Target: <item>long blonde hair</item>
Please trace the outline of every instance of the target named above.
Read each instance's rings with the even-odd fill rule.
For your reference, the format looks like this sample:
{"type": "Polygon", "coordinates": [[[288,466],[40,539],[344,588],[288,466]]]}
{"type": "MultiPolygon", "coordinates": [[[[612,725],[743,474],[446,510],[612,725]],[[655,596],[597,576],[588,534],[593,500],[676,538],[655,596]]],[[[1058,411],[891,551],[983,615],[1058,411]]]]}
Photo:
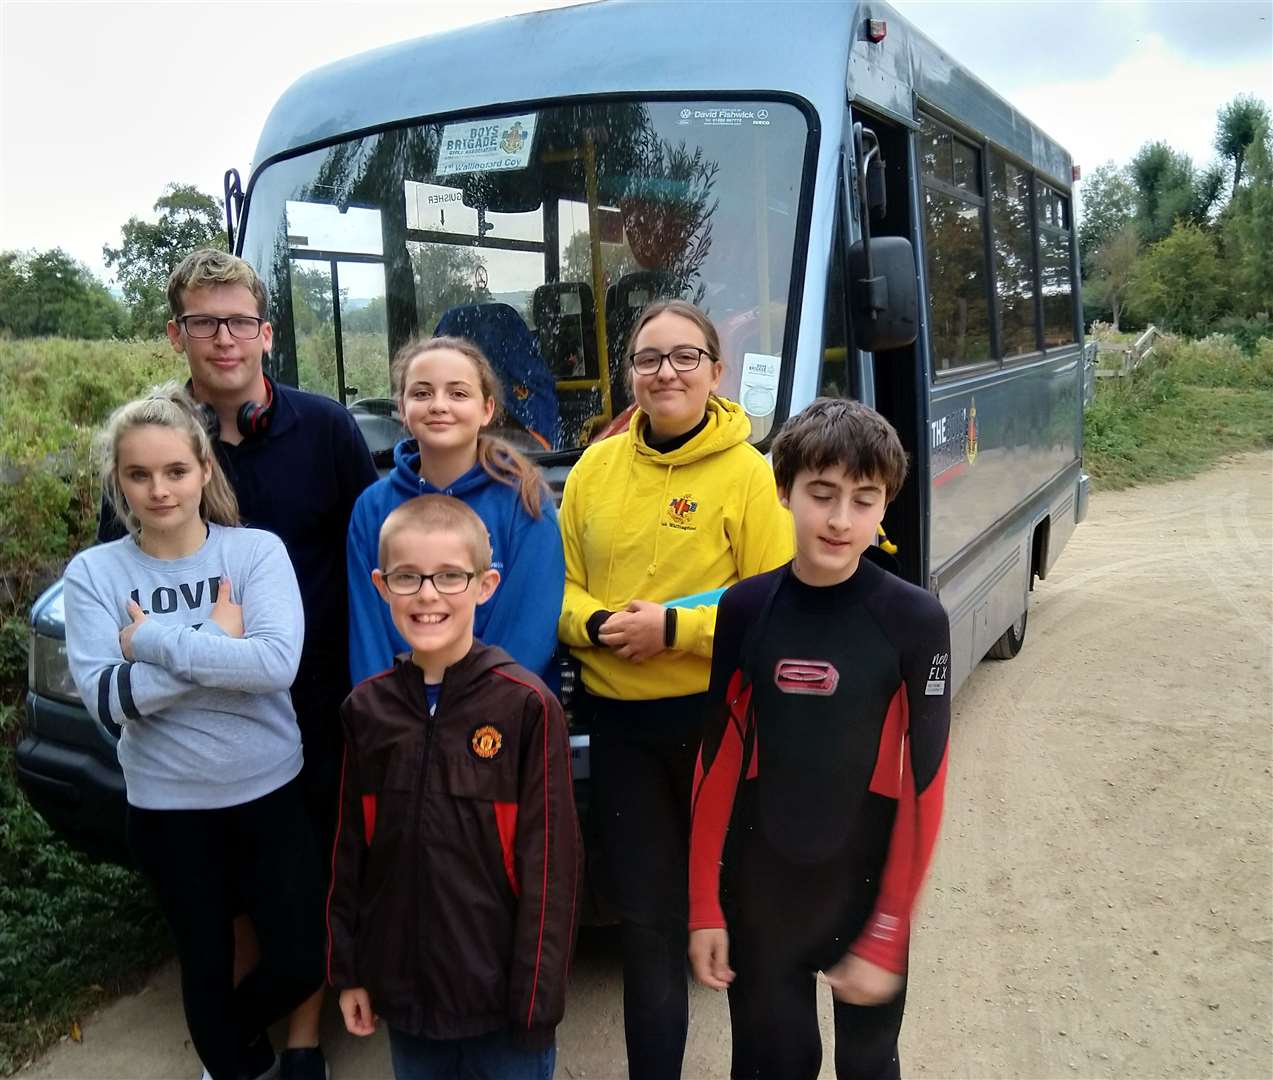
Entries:
{"type": "MultiPolygon", "coordinates": [[[[483,401],[494,400],[496,417],[503,411],[503,404],[499,379],[489,360],[477,345],[469,339],[455,336],[437,336],[409,341],[396,353],[391,366],[391,386],[403,414],[406,377],[413,360],[432,351],[447,350],[458,352],[472,362],[476,372],[483,401]]],[[[527,513],[534,519],[540,518],[546,486],[540,471],[532,462],[503,440],[486,434],[479,434],[477,441],[477,462],[488,475],[499,482],[516,489],[527,513]]]]}
{"type": "Polygon", "coordinates": [[[210,469],[209,479],[203,488],[199,513],[204,521],[227,526],[239,526],[240,518],[236,496],[216,458],[208,432],[201,420],[197,405],[177,382],[169,382],[153,388],[144,396],[120,406],[113,412],[96,438],[96,456],[104,494],[116,516],[135,540],[141,535],[141,523],[121,491],[118,474],[118,448],[123,435],[147,425],[166,428],[187,436],[198,465],[210,469]]]}

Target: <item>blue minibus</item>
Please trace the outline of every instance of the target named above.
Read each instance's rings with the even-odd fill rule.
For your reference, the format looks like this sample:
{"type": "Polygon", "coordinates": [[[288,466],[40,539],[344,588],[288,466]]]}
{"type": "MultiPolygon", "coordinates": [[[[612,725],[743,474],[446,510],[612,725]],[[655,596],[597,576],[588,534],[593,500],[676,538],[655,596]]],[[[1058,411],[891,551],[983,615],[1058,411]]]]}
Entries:
{"type": "MultiPolygon", "coordinates": [[[[227,217],[233,248],[256,267],[271,293],[272,376],[347,403],[383,462],[400,430],[389,385],[389,357],[412,336],[442,331],[474,337],[498,367],[507,405],[496,432],[535,456],[558,492],[574,459],[630,408],[619,369],[629,327],[651,298],[680,295],[703,306],[721,331],[726,373],[720,391],[743,405],[762,451],[786,417],[820,395],[848,395],[874,405],[897,426],[914,468],[884,522],[899,574],[937,594],[952,619],[951,681],[956,688],[984,656],[1011,658],[1023,645],[1033,581],[1047,576],[1086,509],[1088,482],[1082,463],[1083,352],[1069,154],[886,3],[722,2],[668,5],[613,0],[506,19],[368,52],[309,73],[284,93],[268,117],[246,180],[227,172],[227,217]]],[[[82,846],[118,854],[124,801],[114,736],[81,709],[65,667],[59,585],[33,608],[28,721],[16,756],[21,782],[46,819],[82,846]]],[[[587,731],[573,732],[580,795],[586,799],[587,731]]]]}

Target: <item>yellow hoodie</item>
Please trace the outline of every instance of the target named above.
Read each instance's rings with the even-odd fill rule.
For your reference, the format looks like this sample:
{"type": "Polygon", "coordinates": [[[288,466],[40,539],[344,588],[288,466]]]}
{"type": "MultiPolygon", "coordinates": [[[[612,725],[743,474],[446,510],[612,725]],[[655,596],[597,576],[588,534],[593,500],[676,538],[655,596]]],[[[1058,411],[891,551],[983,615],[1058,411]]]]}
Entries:
{"type": "Polygon", "coordinates": [[[568,475],[560,515],[566,563],[566,584],[558,635],[581,661],[584,686],[598,696],[628,700],[647,700],[705,692],[708,684],[716,614],[716,605],[678,609],[674,647],[637,665],[590,641],[587,621],[597,610],[620,611],[633,599],[664,602],[724,587],[787,562],[794,554],[791,515],[779,504],[771,466],[746,440],[751,424],[738,404],[714,397],[707,402],[707,426],[685,445],[664,454],[653,450],[643,441],[649,420],[638,408],[627,431],[589,447],[568,475]]]}

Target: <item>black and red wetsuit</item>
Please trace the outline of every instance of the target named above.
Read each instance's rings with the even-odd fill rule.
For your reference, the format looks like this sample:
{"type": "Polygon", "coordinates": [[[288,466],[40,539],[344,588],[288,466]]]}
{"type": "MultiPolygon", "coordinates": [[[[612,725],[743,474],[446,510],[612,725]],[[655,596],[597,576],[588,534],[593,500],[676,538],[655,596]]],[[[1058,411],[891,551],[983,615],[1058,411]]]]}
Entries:
{"type": "MultiPolygon", "coordinates": [[[[690,862],[690,930],[728,927],[735,980],[729,989],[735,1077],[816,1077],[821,1058],[813,973],[836,964],[849,950],[893,972],[906,973],[910,917],[937,835],[942,809],[949,721],[949,623],[938,599],[864,559],[850,579],[831,587],[811,587],[798,580],[789,565],[738,583],[720,600],[705,734],[693,795],[690,862]]],[[[839,1078],[898,1076],[896,1047],[905,993],[877,1008],[835,1004],[836,1071],[839,1078]]]]}

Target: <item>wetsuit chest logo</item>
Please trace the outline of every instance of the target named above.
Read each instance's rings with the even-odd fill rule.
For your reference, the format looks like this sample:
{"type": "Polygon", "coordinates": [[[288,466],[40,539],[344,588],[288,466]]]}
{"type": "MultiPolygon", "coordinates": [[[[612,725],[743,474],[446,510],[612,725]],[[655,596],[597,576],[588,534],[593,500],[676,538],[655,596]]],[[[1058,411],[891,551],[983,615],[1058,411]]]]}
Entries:
{"type": "Polygon", "coordinates": [[[775,666],[774,681],[780,691],[787,694],[823,696],[830,696],[836,691],[840,676],[834,665],[827,661],[799,659],[780,659],[775,666]]]}

